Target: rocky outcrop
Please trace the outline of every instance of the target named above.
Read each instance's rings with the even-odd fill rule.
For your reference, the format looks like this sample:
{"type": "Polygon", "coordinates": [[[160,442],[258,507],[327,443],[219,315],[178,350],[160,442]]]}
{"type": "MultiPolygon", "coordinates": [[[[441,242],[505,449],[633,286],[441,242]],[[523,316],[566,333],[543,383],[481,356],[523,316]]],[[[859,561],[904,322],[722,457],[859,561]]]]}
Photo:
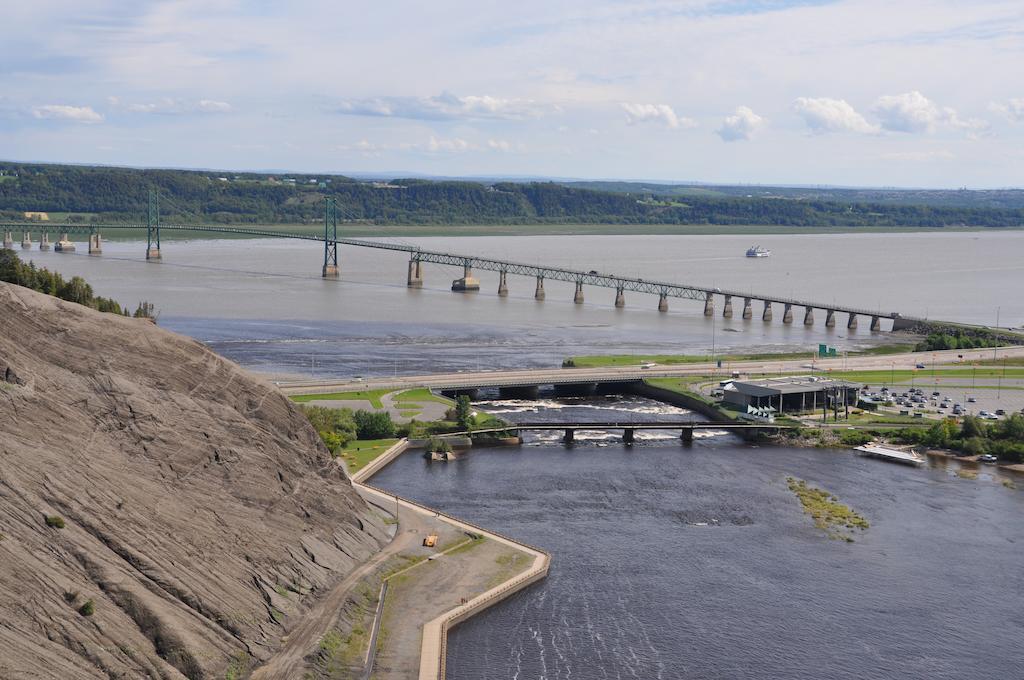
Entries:
{"type": "Polygon", "coordinates": [[[318,595],[387,542],[383,525],[354,491],[305,419],[277,389],[216,355],[197,342],[169,333],[146,321],[104,314],[15,286],[0,283],[0,613],[0,678],[203,678],[244,677],[246,669],[277,649],[286,624],[309,607],[318,595]]]}

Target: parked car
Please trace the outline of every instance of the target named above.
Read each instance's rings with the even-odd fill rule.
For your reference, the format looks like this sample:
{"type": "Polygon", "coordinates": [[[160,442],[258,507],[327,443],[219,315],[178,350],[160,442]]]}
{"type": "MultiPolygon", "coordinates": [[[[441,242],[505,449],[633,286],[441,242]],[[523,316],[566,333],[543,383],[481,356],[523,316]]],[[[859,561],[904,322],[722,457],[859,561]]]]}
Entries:
{"type": "Polygon", "coordinates": [[[997,457],[991,454],[986,454],[979,456],[978,461],[983,463],[992,464],[997,462],[997,457]]]}
{"type": "Polygon", "coordinates": [[[997,409],[995,413],[996,413],[997,416],[1005,416],[1007,412],[1003,409],[997,409]]]}
{"type": "Polygon", "coordinates": [[[976,403],[976,401],[977,401],[975,397],[972,396],[967,398],[967,402],[970,403],[976,403]]]}

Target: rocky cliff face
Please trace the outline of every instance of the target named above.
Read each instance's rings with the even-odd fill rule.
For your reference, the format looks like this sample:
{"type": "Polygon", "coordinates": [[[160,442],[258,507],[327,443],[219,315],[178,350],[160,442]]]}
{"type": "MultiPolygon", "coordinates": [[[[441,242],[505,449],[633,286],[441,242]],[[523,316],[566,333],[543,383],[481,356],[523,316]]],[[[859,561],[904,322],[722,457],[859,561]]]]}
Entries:
{"type": "Polygon", "coordinates": [[[300,614],[327,587],[386,542],[384,529],[334,464],[303,416],[274,388],[191,340],[165,331],[148,322],[104,314],[0,282],[0,678],[215,678],[244,676],[247,665],[267,657],[280,643],[283,621],[300,614]]]}

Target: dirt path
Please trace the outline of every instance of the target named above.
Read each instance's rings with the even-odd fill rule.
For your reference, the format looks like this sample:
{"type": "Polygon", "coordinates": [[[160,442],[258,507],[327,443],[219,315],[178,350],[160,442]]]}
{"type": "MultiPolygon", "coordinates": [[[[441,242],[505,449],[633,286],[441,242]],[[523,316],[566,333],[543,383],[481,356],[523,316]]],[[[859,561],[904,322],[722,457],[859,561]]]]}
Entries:
{"type": "Polygon", "coordinates": [[[351,572],[308,612],[302,616],[295,627],[288,632],[286,641],[282,649],[264,664],[255,670],[251,676],[253,680],[275,680],[281,678],[299,677],[305,665],[304,659],[318,644],[334,623],[352,589],[363,579],[396,555],[421,543],[427,524],[419,513],[400,508],[398,518],[401,529],[393,540],[367,562],[351,572]]]}

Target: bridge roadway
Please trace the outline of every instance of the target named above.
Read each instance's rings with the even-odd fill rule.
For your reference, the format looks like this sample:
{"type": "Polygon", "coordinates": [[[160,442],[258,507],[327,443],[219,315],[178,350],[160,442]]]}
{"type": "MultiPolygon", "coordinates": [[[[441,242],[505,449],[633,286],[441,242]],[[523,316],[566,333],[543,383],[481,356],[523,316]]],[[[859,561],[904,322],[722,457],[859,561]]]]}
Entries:
{"type": "MultiPolygon", "coordinates": [[[[712,362],[671,365],[657,365],[649,369],[641,369],[638,365],[595,368],[568,368],[468,372],[389,377],[372,377],[365,380],[346,379],[336,380],[297,379],[275,381],[286,394],[324,394],[334,392],[387,389],[397,390],[424,387],[435,389],[468,389],[494,387],[522,387],[542,385],[602,384],[635,382],[648,378],[664,378],[732,373],[795,375],[807,373],[813,356],[809,352],[805,358],[764,361],[740,361],[723,363],[722,369],[712,362]]],[[[1024,358],[1024,345],[994,349],[959,350],[883,355],[871,355],[829,359],[813,359],[813,366],[823,374],[833,371],[867,371],[914,370],[917,363],[926,363],[930,369],[932,365],[953,365],[962,354],[964,363],[999,358],[1024,358]]],[[[922,380],[927,379],[928,369],[918,371],[922,380]]]]}
{"type": "Polygon", "coordinates": [[[118,230],[147,231],[156,234],[156,250],[147,250],[147,259],[161,259],[159,231],[209,233],[229,235],[296,239],[325,243],[324,276],[337,276],[336,245],[404,252],[409,254],[407,285],[411,287],[423,286],[422,262],[463,268],[463,277],[452,282],[453,290],[474,290],[480,287],[473,277],[473,269],[496,271],[500,277],[498,295],[508,295],[507,275],[531,276],[536,280],[535,298],[544,300],[544,280],[555,280],[575,283],[574,303],[583,304],[585,285],[616,289],[615,307],[625,306],[625,291],[658,295],[658,311],[668,312],[668,297],[704,301],[704,316],[715,314],[715,296],[723,297],[722,316],[728,318],[733,316],[732,299],[743,299],[742,318],[751,319],[754,315],[752,300],[763,303],[760,315],[765,322],[773,319],[773,304],[782,306],[782,321],[788,324],[794,321],[793,307],[804,308],[803,325],[814,325],[814,309],[826,311],[825,326],[836,326],[835,313],[847,314],[846,327],[856,329],[858,316],[870,317],[872,331],[881,330],[880,318],[892,319],[895,325],[910,325],[918,319],[891,312],[735,290],[619,276],[596,272],[543,266],[471,255],[425,250],[412,245],[360,239],[329,237],[329,231],[322,235],[283,232],[261,227],[230,227],[214,225],[161,224],[157,227],[143,223],[79,224],[50,224],[15,222],[0,222],[0,226],[4,231],[4,247],[13,248],[14,229],[23,233],[22,248],[31,249],[31,231],[61,234],[60,243],[66,242],[70,233],[89,233],[89,254],[101,254],[99,232],[118,230]],[[334,257],[334,266],[329,266],[328,257],[334,257]]]}

